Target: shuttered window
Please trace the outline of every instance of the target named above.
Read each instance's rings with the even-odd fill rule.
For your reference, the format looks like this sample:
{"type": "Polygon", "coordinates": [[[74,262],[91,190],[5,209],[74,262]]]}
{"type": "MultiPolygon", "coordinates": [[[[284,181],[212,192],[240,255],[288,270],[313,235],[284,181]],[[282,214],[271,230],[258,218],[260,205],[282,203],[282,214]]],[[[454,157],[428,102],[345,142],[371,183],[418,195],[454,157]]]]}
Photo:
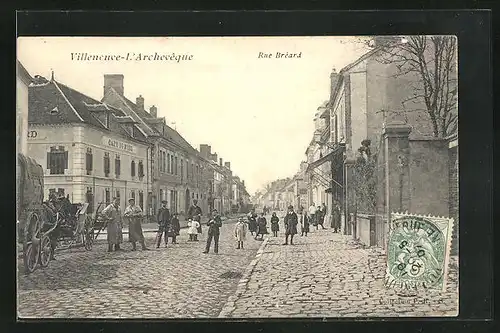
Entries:
{"type": "Polygon", "coordinates": [[[144,169],[143,162],[141,161],[139,161],[138,166],[138,176],[139,178],[143,178],[144,176],[144,169]]]}
{"type": "Polygon", "coordinates": [[[62,145],[58,147],[51,147],[49,152],[47,154],[47,169],[49,169],[51,174],[64,174],[64,170],[68,168],[68,153],[62,145]]]}
{"type": "Polygon", "coordinates": [[[121,156],[117,155],[115,157],[115,170],[116,178],[119,178],[121,172],[120,157],[121,156]]]}
{"type": "Polygon", "coordinates": [[[110,153],[106,152],[104,154],[104,171],[105,177],[109,177],[110,171],[110,159],[109,154],[110,153]]]}
{"type": "Polygon", "coordinates": [[[134,177],[135,177],[136,173],[136,169],[135,171],[136,166],[135,161],[132,161],[131,164],[131,176],[134,177]]]}
{"type": "Polygon", "coordinates": [[[91,148],[87,148],[86,155],[86,173],[87,175],[91,175],[92,174],[93,166],[93,157],[92,150],[91,148]]]}
{"type": "Polygon", "coordinates": [[[142,191],[140,191],[139,194],[139,205],[142,210],[144,209],[144,195],[142,191]]]}

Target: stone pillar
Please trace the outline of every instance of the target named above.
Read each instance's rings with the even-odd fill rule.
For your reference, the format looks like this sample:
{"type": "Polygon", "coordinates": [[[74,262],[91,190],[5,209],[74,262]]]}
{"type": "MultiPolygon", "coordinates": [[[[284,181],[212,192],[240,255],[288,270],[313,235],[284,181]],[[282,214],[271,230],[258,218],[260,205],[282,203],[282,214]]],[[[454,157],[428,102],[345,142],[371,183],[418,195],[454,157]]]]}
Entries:
{"type": "Polygon", "coordinates": [[[383,246],[386,247],[386,238],[388,230],[388,224],[391,212],[404,212],[410,210],[410,196],[411,194],[409,174],[409,160],[410,156],[409,137],[411,130],[409,125],[402,123],[391,123],[384,126],[383,133],[384,146],[385,174],[386,181],[385,194],[386,216],[383,236],[384,234],[383,246]]]}

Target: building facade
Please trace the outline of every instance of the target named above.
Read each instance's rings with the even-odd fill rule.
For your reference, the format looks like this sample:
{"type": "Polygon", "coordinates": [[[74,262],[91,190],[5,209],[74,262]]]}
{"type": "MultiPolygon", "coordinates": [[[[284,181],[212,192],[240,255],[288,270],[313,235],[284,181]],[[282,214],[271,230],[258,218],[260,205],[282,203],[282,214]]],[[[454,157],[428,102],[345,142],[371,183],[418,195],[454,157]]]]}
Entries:
{"type": "Polygon", "coordinates": [[[28,96],[29,86],[32,82],[32,78],[22,64],[17,60],[16,83],[16,152],[24,154],[27,154],[28,150],[28,137],[33,135],[28,132],[28,96]]]}
{"type": "Polygon", "coordinates": [[[150,192],[148,208],[151,214],[155,214],[160,206],[162,200],[167,200],[170,210],[185,216],[195,198],[205,213],[209,207],[209,199],[203,179],[204,170],[207,166],[204,160],[200,156],[197,150],[192,147],[176,130],[167,125],[165,118],[156,116],[158,111],[154,105],[149,108],[149,112],[145,110],[144,104],[145,100],[142,96],[137,97],[135,103],[126,98],[124,92],[124,76],[120,74],[106,74],[104,78],[104,96],[102,101],[120,110],[137,122],[138,127],[152,147],[149,163],[149,171],[152,177],[152,187],[150,192]]]}
{"type": "Polygon", "coordinates": [[[72,202],[80,203],[89,202],[88,212],[93,213],[99,204],[109,204],[115,196],[120,199],[120,206],[125,207],[128,198],[135,198],[138,204],[145,209],[148,198],[149,179],[147,172],[149,145],[145,137],[138,128],[135,122],[120,111],[83,94],[53,79],[49,80],[37,76],[29,91],[29,131],[34,134],[28,137],[28,155],[36,159],[45,168],[45,197],[54,192],[69,197],[72,202]]]}

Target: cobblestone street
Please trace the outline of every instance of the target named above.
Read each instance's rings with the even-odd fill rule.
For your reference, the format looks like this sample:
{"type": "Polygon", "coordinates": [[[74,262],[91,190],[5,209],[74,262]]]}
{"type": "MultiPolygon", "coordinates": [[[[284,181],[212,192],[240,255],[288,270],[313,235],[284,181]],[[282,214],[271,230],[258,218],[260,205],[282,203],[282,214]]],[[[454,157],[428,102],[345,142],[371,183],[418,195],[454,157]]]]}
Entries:
{"type": "MultiPolygon", "coordinates": [[[[185,228],[181,232],[177,244],[150,251],[107,253],[104,242],[96,246],[90,252],[80,249],[61,251],[50,265],[29,275],[19,274],[18,307],[20,317],[68,318],[209,318],[304,317],[453,316],[458,313],[457,285],[458,277],[457,257],[453,257],[450,263],[447,292],[429,291],[413,297],[402,297],[383,285],[385,272],[385,255],[379,250],[362,248],[352,241],[352,237],[333,233],[330,229],[313,231],[306,237],[295,236],[294,245],[283,246],[282,221],[278,239],[269,235],[263,242],[254,240],[248,233],[244,250],[236,250],[233,236],[234,220],[223,222],[219,254],[202,254],[206,238],[206,226],[200,241],[196,243],[188,242],[185,228]]],[[[152,248],[154,233],[145,233],[148,245],[152,248]]],[[[130,250],[130,245],[125,243],[125,249],[130,250]]]]}
{"type": "Polygon", "coordinates": [[[154,250],[145,252],[139,251],[132,253],[130,244],[125,243],[124,248],[128,251],[107,253],[105,244],[101,242],[88,253],[83,248],[60,251],[47,268],[40,268],[30,275],[26,275],[21,272],[18,276],[18,315],[23,318],[41,317],[46,318],[114,318],[118,317],[137,318],[186,318],[191,317],[204,318],[217,316],[228,297],[233,294],[240,277],[235,274],[226,278],[221,275],[229,271],[240,274],[254,258],[257,250],[263,243],[250,239],[243,250],[236,250],[233,235],[234,221],[225,221],[222,228],[218,255],[213,253],[213,242],[210,254],[202,254],[205,244],[207,228],[205,225],[200,242],[188,242],[187,229],[182,229],[176,245],[169,244],[167,248],[153,249],[154,233],[145,233],[147,245],[154,250]]]}
{"type": "Polygon", "coordinates": [[[451,258],[447,291],[443,293],[436,291],[422,293],[415,297],[401,297],[383,285],[385,272],[385,256],[375,250],[361,248],[351,241],[351,237],[332,233],[329,229],[321,230],[310,233],[307,237],[298,237],[294,239],[295,245],[283,246],[284,237],[270,237],[249,278],[241,280],[236,293],[229,299],[219,317],[352,317],[385,316],[389,317],[400,316],[458,316],[457,282],[458,278],[457,258],[451,258]]]}

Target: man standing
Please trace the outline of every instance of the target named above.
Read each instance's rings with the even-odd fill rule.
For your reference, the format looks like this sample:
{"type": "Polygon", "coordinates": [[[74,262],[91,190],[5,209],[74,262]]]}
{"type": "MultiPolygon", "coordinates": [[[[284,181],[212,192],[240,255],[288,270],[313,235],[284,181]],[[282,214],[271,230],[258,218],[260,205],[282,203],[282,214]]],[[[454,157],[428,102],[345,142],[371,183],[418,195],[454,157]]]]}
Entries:
{"type": "Polygon", "coordinates": [[[168,240],[168,236],[167,234],[169,229],[170,219],[170,212],[168,208],[167,207],[167,201],[163,199],[162,203],[162,207],[158,210],[157,219],[159,227],[158,232],[156,238],[157,242],[156,243],[156,248],[159,248],[161,242],[162,236],[164,233],[165,241],[165,247],[167,247],[168,240]]]}
{"type": "Polygon", "coordinates": [[[308,210],[309,213],[310,223],[312,222],[313,225],[317,227],[317,209],[313,201],[310,206],[308,210]]]}
{"type": "Polygon", "coordinates": [[[188,213],[188,219],[193,219],[198,215],[202,216],[202,211],[200,207],[198,206],[198,202],[195,198],[193,201],[193,205],[189,208],[188,213]]]}
{"type": "Polygon", "coordinates": [[[113,252],[113,246],[115,251],[121,251],[120,245],[123,241],[122,226],[122,220],[121,211],[119,207],[119,198],[113,198],[113,202],[109,205],[102,211],[102,215],[107,219],[107,234],[108,248],[108,252],[113,252]]]}
{"type": "Polygon", "coordinates": [[[332,210],[332,221],[331,226],[334,230],[334,233],[340,232],[341,224],[341,216],[340,205],[338,201],[336,199],[332,210]]]}
{"type": "Polygon", "coordinates": [[[205,251],[202,253],[208,253],[211,245],[212,239],[214,240],[214,253],[218,254],[218,245],[220,232],[220,228],[222,224],[221,218],[216,209],[214,209],[213,212],[212,216],[207,224],[209,226],[207,242],[205,251]]]}
{"type": "Polygon", "coordinates": [[[288,245],[288,238],[290,235],[290,245],[293,245],[293,236],[298,233],[297,232],[298,217],[297,216],[293,209],[293,206],[290,205],[288,208],[288,212],[284,219],[285,229],[285,243],[282,245],[288,245]]]}
{"type": "Polygon", "coordinates": [[[125,210],[123,216],[128,220],[129,224],[129,240],[132,244],[132,251],[136,251],[136,242],[140,243],[142,247],[142,250],[150,250],[146,247],[144,238],[141,224],[142,218],[142,209],[138,206],[135,205],[135,199],[130,197],[129,201],[129,205],[125,210]]]}
{"type": "Polygon", "coordinates": [[[318,206],[316,213],[317,217],[315,218],[317,219],[316,230],[318,230],[318,226],[321,226],[323,230],[324,228],[325,230],[324,224],[323,226],[325,215],[326,217],[326,206],[323,204],[322,206],[318,206]]]}
{"type": "Polygon", "coordinates": [[[193,205],[189,208],[188,213],[188,219],[197,220],[195,221],[199,222],[198,233],[202,234],[201,219],[202,211],[200,207],[198,205],[198,200],[194,199],[193,201],[193,205]]]}

